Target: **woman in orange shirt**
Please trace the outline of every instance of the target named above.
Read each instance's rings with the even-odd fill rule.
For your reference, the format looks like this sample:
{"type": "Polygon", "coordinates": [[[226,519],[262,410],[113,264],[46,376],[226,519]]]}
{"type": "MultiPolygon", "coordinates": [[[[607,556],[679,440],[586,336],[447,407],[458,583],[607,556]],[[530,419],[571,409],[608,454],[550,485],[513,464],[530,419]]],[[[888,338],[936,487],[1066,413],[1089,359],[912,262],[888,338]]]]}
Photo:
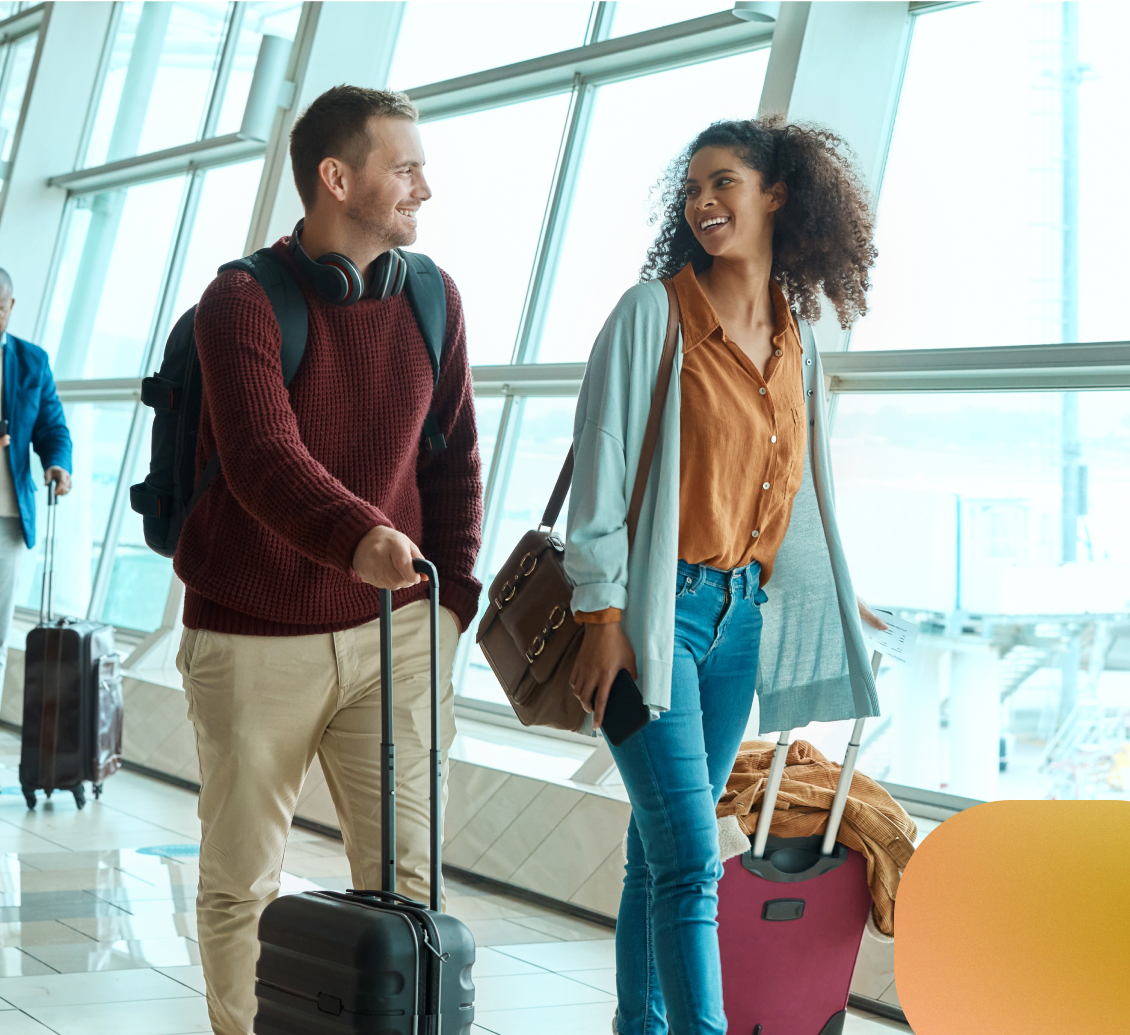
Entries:
{"type": "MultiPolygon", "coordinates": [[[[587,628],[570,683],[599,728],[611,683],[622,668],[634,676],[655,719],[612,751],[632,803],[625,880],[617,929],[618,1034],[623,1035],[721,1035],[726,1031],[716,922],[719,863],[715,806],[723,791],[749,718],[757,681],[766,588],[791,521],[803,538],[789,553],[810,555],[814,578],[786,573],[804,599],[807,660],[775,630],[774,659],[792,650],[788,668],[808,673],[791,681],[768,674],[777,696],[762,693],[762,722],[779,731],[811,721],[878,713],[858,622],[842,602],[854,600],[834,525],[819,388],[819,358],[796,321],[816,321],[821,290],[846,328],[866,311],[867,274],[875,258],[868,198],[839,140],[829,133],[763,119],[715,124],[704,131],[672,166],[665,180],[663,221],[639,283],[623,297],[595,344],[578,405],[565,565],[574,583],[573,611],[587,628]],[[623,524],[642,424],[649,407],[669,305],[660,280],[671,280],[679,304],[682,334],[647,493],[630,556],[623,524]],[[813,463],[815,491],[806,477],[805,452],[811,442],[820,465],[813,463]],[[830,653],[832,679],[819,678],[830,653]]],[[[798,629],[801,607],[791,604],[783,623],[798,629]]],[[[883,624],[860,603],[860,615],[879,628],[883,624]]]]}

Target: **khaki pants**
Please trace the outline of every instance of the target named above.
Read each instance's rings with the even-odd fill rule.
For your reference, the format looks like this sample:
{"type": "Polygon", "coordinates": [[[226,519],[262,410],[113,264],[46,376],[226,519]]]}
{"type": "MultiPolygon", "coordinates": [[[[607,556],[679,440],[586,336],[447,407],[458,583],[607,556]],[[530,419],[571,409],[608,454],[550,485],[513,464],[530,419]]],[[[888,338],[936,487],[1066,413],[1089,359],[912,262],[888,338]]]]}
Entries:
{"type": "MultiPolygon", "coordinates": [[[[304,779],[317,754],[338,814],[354,888],[380,888],[381,694],[378,621],[340,633],[289,637],[258,637],[185,629],[177,661],[195,731],[201,774],[199,813],[202,828],[198,906],[199,941],[211,1022],[216,1035],[250,1035],[257,1006],[253,978],[259,951],[256,928],[263,908],[277,896],[287,837],[304,779]]],[[[397,891],[426,902],[429,894],[430,606],[426,599],[399,608],[392,616],[396,766],[397,891]]],[[[443,802],[447,799],[446,758],[455,733],[451,676],[459,629],[452,614],[441,607],[439,635],[441,737],[444,765],[443,802]]]]}

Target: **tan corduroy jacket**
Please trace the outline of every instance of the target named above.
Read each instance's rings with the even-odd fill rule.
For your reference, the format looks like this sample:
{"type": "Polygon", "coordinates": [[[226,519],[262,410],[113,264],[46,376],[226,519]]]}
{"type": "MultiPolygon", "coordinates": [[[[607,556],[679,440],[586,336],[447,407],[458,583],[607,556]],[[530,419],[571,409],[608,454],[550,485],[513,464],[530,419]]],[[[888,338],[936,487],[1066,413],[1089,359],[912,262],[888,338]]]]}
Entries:
{"type": "MultiPolygon", "coordinates": [[[[895,897],[901,873],[913,852],[918,828],[908,814],[876,781],[857,771],[853,776],[837,841],[864,855],[874,906],[875,924],[883,934],[893,935],[895,897]]],[[[807,741],[799,740],[790,744],[770,832],[775,837],[801,837],[824,833],[842,766],[827,759],[807,741]]],[[[734,816],[749,837],[755,832],[775,745],[758,740],[742,743],[730,778],[717,809],[717,817],[734,816]]]]}

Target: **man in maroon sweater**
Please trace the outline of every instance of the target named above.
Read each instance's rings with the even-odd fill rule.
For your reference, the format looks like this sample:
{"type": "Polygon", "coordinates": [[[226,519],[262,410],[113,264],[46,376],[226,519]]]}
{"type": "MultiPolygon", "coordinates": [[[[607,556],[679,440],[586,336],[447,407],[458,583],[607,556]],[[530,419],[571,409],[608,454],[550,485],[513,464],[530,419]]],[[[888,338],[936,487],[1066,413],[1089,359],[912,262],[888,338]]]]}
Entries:
{"type": "Polygon", "coordinates": [[[222,470],[193,510],[181,535],[174,568],[185,583],[184,635],[178,660],[197,740],[201,776],[199,938],[212,1026],[217,1035],[246,1035],[252,1031],[258,917],[278,890],[288,832],[308,769],[318,757],[337,811],[356,887],[380,887],[380,708],[378,588],[393,589],[392,631],[396,676],[398,891],[428,900],[429,646],[427,588],[412,568],[412,557],[427,556],[440,575],[442,728],[444,754],[455,736],[451,672],[457,639],[476,614],[480,585],[472,576],[481,530],[481,478],[460,295],[445,273],[448,321],[436,388],[428,350],[405,294],[376,297],[388,251],[415,241],[418,210],[429,197],[414,108],[404,95],[340,86],[317,98],[295,123],[291,136],[292,171],[306,212],[299,243],[285,237],[273,246],[303,290],[309,311],[306,353],[288,389],[282,379],[280,330],[264,291],[245,271],[225,271],[207,288],[196,311],[195,332],[204,383],[196,472],[218,452],[222,470]],[[329,253],[348,257],[364,281],[352,305],[333,302],[316,264],[329,253]],[[447,445],[435,453],[421,448],[422,426],[431,407],[447,445]]]}

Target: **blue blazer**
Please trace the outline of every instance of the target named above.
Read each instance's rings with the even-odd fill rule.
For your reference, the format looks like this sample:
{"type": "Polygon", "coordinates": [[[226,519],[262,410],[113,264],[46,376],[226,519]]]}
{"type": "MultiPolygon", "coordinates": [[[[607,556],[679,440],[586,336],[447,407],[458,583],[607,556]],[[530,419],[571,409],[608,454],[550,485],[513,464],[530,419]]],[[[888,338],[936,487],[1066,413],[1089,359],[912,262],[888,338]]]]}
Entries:
{"type": "Polygon", "coordinates": [[[8,420],[11,439],[8,454],[26,542],[29,548],[34,546],[36,534],[36,510],[35,497],[38,490],[31,473],[30,449],[35,448],[45,470],[55,465],[72,472],[72,444],[61,403],[58,398],[47,354],[43,349],[8,333],[3,348],[3,386],[2,415],[8,420]]]}

